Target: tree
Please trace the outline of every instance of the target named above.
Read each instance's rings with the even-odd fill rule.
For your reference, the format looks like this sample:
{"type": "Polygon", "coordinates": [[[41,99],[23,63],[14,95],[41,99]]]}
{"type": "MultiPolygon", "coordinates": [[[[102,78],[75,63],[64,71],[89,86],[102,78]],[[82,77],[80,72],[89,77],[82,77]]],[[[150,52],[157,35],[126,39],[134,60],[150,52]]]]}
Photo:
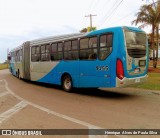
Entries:
{"type": "Polygon", "coordinates": [[[143,24],[139,27],[143,27],[142,28],[147,26],[151,26],[152,28],[151,42],[151,46],[153,49],[153,67],[155,68],[157,67],[158,53],[158,40],[159,32],[158,34],[159,29],[160,13],[160,3],[158,0],[157,4],[144,5],[140,7],[139,12],[135,15],[137,16],[135,20],[132,21],[132,24],[138,25],[137,24],[141,23],[143,24]],[[156,32],[157,39],[156,58],[155,57],[155,49],[154,40],[155,30],[156,32]]]}
{"type": "Polygon", "coordinates": [[[83,29],[79,31],[82,33],[86,33],[87,32],[87,28],[83,28],[83,29]]]}
{"type": "Polygon", "coordinates": [[[92,27],[92,31],[90,27],[86,27],[88,28],[83,28],[83,29],[79,31],[82,33],[84,33],[94,31],[98,28],[94,27],[92,27]]]}

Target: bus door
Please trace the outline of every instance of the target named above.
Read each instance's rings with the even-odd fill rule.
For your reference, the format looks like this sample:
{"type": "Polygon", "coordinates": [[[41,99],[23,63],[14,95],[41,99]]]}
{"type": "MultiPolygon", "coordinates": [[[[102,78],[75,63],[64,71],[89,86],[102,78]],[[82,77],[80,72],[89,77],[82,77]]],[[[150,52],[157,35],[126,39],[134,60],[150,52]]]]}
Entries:
{"type": "Polygon", "coordinates": [[[81,39],[80,42],[80,59],[79,63],[80,67],[80,87],[106,87],[110,85],[110,58],[109,56],[112,50],[112,33],[108,34],[101,35],[99,41],[101,42],[96,42],[97,38],[95,37],[88,38],[88,47],[87,44],[87,38],[81,39]],[[97,44],[99,43],[99,45],[97,44]],[[97,47],[99,46],[99,48],[97,47]]]}
{"type": "Polygon", "coordinates": [[[105,62],[97,60],[95,61],[80,61],[80,87],[105,87],[110,85],[110,60],[108,60],[105,62]]]}

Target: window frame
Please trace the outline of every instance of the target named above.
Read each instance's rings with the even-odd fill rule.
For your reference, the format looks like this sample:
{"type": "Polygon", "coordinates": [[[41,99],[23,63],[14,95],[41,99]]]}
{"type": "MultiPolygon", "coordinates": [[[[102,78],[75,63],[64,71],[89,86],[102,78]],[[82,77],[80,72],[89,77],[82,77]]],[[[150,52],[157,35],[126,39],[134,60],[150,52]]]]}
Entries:
{"type": "Polygon", "coordinates": [[[40,58],[41,60],[41,55],[40,46],[38,45],[34,45],[36,46],[32,46],[31,49],[31,62],[37,62],[41,61],[40,58]],[[38,55],[38,60],[35,61],[35,59],[34,61],[32,56],[34,55],[38,55]],[[33,55],[32,51],[32,48],[35,48],[35,53],[33,55]],[[39,52],[37,52],[37,47],[39,50],[39,52]]]}
{"type": "Polygon", "coordinates": [[[106,60],[110,55],[112,53],[113,49],[114,42],[113,41],[114,37],[114,33],[112,32],[109,32],[101,34],[99,36],[99,42],[98,55],[98,59],[102,61],[106,60]],[[101,36],[104,36],[104,35],[108,36],[106,35],[111,35],[112,36],[111,45],[112,46],[106,46],[108,45],[101,47],[100,43],[101,45],[101,39],[100,41],[101,36]],[[101,48],[111,48],[111,50],[110,51],[104,59],[101,59],[100,56],[101,48]]]}
{"type": "MultiPolygon", "coordinates": [[[[79,60],[86,61],[84,60],[89,61],[94,61],[98,59],[98,55],[99,51],[98,53],[99,49],[99,39],[98,35],[95,35],[87,37],[82,37],[79,39],[79,60]],[[89,58],[89,57],[86,59],[82,59],[80,58],[81,52],[81,51],[85,50],[89,49],[87,50],[92,50],[96,49],[98,51],[94,54],[96,54],[96,58],[89,58]],[[83,38],[84,39],[87,38],[88,40],[88,48],[81,48],[81,43],[80,42],[83,38]],[[97,42],[97,46],[95,47],[91,46],[93,47],[90,47],[90,43],[89,42],[91,38],[94,38],[95,37],[97,42]]],[[[91,52],[90,55],[92,55],[95,53],[92,54],[91,52]]]]}
{"type": "Polygon", "coordinates": [[[78,60],[79,58],[79,46],[78,41],[79,43],[78,39],[79,38],[75,39],[72,39],[64,41],[63,50],[63,59],[66,60],[70,61],[73,60],[78,60]],[[72,59],[68,59],[65,57],[65,53],[67,53],[67,52],[71,54],[71,56],[73,52],[77,52],[76,56],[77,58],[76,59],[70,58],[72,59]],[[65,50],[65,42],[70,42],[71,45],[70,50],[65,50]],[[75,49],[73,49],[73,42],[76,41],[76,44],[77,48],[75,49]]]}
{"type": "Polygon", "coordinates": [[[51,59],[51,53],[50,55],[51,51],[51,45],[50,43],[48,43],[40,45],[40,61],[43,62],[49,62],[51,59]],[[42,47],[46,47],[45,48],[44,52],[41,51],[42,47]],[[42,56],[43,55],[45,55],[45,59],[43,61],[42,56]],[[50,49],[48,52],[47,46],[49,46],[50,48],[48,49],[50,49]]]}
{"type": "Polygon", "coordinates": [[[64,52],[63,53],[64,49],[63,51],[64,47],[63,49],[64,45],[64,41],[55,41],[57,42],[52,42],[51,45],[50,60],[53,62],[55,61],[59,61],[63,60],[64,54],[63,56],[64,52]],[[55,50],[53,53],[52,50],[52,44],[56,44],[56,53],[55,50]],[[59,51],[58,46],[58,44],[62,44],[62,48],[61,51],[59,51]],[[60,59],[58,55],[59,55],[60,52],[62,54],[62,58],[60,59]],[[53,55],[53,58],[55,54],[56,58],[57,59],[53,59],[51,58],[53,55]]]}

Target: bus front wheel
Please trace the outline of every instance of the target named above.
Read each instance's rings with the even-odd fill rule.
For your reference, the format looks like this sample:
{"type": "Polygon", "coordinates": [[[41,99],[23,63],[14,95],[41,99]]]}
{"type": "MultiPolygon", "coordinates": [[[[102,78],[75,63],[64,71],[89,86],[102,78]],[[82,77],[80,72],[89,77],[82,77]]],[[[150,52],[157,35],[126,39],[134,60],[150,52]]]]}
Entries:
{"type": "Polygon", "coordinates": [[[71,92],[72,88],[72,80],[70,76],[71,75],[65,75],[62,80],[62,86],[65,91],[70,92],[71,92]]]}

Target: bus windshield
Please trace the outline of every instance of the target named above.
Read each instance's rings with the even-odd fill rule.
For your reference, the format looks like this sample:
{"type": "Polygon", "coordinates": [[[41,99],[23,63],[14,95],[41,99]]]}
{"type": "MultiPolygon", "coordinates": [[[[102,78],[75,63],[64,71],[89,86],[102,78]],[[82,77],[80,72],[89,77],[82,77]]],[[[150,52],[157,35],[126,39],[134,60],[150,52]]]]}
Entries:
{"type": "Polygon", "coordinates": [[[126,29],[124,29],[125,40],[126,44],[127,51],[129,56],[135,58],[141,58],[145,56],[146,56],[146,34],[142,32],[134,32],[130,30],[126,29]]]}
{"type": "Polygon", "coordinates": [[[124,32],[125,32],[125,36],[127,49],[130,49],[135,48],[142,49],[140,48],[145,49],[146,47],[146,34],[141,32],[133,32],[129,30],[125,29],[124,32]]]}

